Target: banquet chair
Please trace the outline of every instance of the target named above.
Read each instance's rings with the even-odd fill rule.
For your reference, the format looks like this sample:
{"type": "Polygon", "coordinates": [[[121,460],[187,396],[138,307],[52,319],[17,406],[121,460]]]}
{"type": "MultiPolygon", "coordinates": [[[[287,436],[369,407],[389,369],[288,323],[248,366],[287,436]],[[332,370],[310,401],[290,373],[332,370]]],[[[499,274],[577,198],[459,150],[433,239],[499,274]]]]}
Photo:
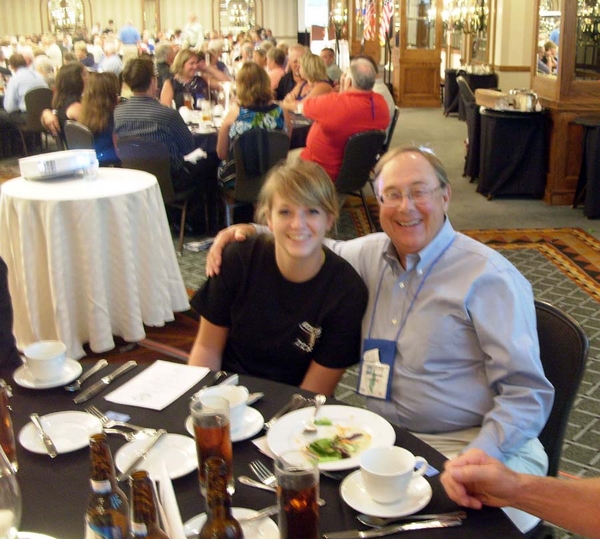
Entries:
{"type": "MultiPolygon", "coordinates": [[[[567,425],[571,409],[584,373],[589,349],[589,340],[579,323],[569,315],[558,308],[544,301],[535,300],[538,337],[540,348],[540,358],[546,376],[555,388],[554,402],[548,419],[538,438],[544,447],[549,461],[547,475],[554,476],[558,475],[560,458],[567,425]]],[[[553,528],[542,521],[525,536],[531,539],[549,539],[554,537],[553,528]]]]}
{"type": "Polygon", "coordinates": [[[386,136],[386,132],[382,130],[369,130],[352,135],[347,141],[343,156],[342,165],[335,184],[338,195],[352,195],[360,198],[368,220],[371,231],[376,232],[377,228],[370,213],[363,190],[370,177],[371,172],[381,152],[386,136]]]}
{"type": "Polygon", "coordinates": [[[94,136],[90,129],[86,126],[74,120],[67,120],[64,127],[67,150],[88,149],[94,149],[94,136]]]}
{"type": "Polygon", "coordinates": [[[289,137],[285,132],[278,130],[269,130],[262,128],[253,128],[239,135],[233,145],[236,178],[233,186],[229,187],[224,184],[220,184],[220,190],[224,205],[226,226],[230,226],[233,222],[233,211],[235,207],[255,203],[268,172],[275,164],[286,159],[289,149],[289,137]]]}
{"type": "Polygon", "coordinates": [[[31,134],[32,138],[42,134],[45,136],[46,148],[48,147],[48,142],[47,138],[49,133],[41,123],[41,115],[43,110],[52,108],[52,101],[53,93],[51,89],[43,87],[31,89],[25,94],[26,118],[26,123],[19,127],[19,132],[21,139],[23,150],[25,156],[29,155],[25,136],[31,134]]]}
{"type": "Polygon", "coordinates": [[[461,75],[456,78],[459,91],[459,102],[462,102],[462,109],[459,104],[459,106],[462,110],[462,114],[459,114],[459,120],[466,120],[466,108],[469,103],[475,103],[475,97],[474,93],[465,77],[461,75]]]}
{"type": "Polygon", "coordinates": [[[181,211],[178,250],[179,254],[183,256],[183,245],[188,203],[191,197],[200,191],[200,186],[195,186],[179,192],[174,191],[170,170],[170,156],[168,147],[160,142],[141,137],[118,137],[117,142],[117,153],[121,161],[123,168],[129,168],[148,172],[156,177],[160,188],[164,204],[168,207],[176,208],[181,211]]]}
{"type": "Polygon", "coordinates": [[[387,136],[381,149],[380,156],[386,153],[389,149],[394,133],[397,122],[399,117],[400,107],[396,106],[390,123],[389,128],[387,131],[387,136]]]}

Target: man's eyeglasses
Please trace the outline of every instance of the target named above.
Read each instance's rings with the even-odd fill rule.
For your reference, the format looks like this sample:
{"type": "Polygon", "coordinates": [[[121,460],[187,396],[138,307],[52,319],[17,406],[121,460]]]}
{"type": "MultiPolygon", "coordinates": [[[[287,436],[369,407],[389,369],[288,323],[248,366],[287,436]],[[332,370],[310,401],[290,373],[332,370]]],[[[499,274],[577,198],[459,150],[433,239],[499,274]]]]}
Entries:
{"type": "Polygon", "coordinates": [[[411,189],[408,192],[404,193],[394,190],[390,190],[378,195],[377,198],[380,204],[385,207],[396,207],[401,205],[405,199],[411,200],[416,205],[421,205],[429,203],[432,199],[435,192],[443,188],[439,184],[436,188],[418,187],[411,189]]]}

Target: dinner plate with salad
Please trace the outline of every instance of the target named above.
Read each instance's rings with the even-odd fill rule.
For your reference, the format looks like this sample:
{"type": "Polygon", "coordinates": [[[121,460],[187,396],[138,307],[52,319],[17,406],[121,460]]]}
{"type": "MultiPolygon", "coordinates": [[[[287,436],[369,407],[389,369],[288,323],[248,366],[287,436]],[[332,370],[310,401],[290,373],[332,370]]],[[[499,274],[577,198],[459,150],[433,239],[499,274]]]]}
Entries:
{"type": "Polygon", "coordinates": [[[267,443],[270,450],[277,455],[289,450],[304,450],[313,455],[319,460],[319,469],[327,471],[345,470],[358,467],[360,454],[368,448],[394,445],[396,436],[393,428],[387,420],[368,410],[344,405],[326,405],[321,407],[315,422],[317,433],[304,433],[305,426],[313,420],[314,407],[303,408],[289,413],[280,418],[267,432],[267,443]]]}

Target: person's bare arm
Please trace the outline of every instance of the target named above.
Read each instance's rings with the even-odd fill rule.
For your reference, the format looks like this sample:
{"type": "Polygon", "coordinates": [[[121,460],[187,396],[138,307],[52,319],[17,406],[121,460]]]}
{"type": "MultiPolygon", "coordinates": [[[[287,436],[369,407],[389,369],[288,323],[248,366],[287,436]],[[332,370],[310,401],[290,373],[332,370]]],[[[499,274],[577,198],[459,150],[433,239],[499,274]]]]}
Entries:
{"type": "Polygon", "coordinates": [[[229,328],[216,325],[201,317],[199,330],[188,359],[188,365],[203,366],[215,371],[220,370],[222,359],[222,355],[228,336],[229,328]]]}
{"type": "Polygon", "coordinates": [[[337,385],[344,373],[345,369],[336,369],[328,368],[318,364],[313,360],[311,362],[303,380],[299,387],[302,389],[307,390],[328,396],[332,396],[337,385]]]}
{"type": "Polygon", "coordinates": [[[174,98],[174,93],[172,84],[170,80],[165,80],[161,91],[160,98],[160,102],[164,105],[170,107],[174,98]]]}
{"type": "Polygon", "coordinates": [[[576,533],[595,539],[600,539],[600,478],[565,480],[543,476],[536,476],[514,472],[501,463],[477,449],[473,449],[446,463],[444,472],[441,477],[441,481],[449,497],[461,505],[476,509],[481,508],[483,504],[498,507],[513,507],[529,513],[576,533]]]}
{"type": "Polygon", "coordinates": [[[239,224],[230,226],[220,231],[216,237],[208,253],[206,263],[206,273],[207,277],[212,277],[219,274],[222,261],[222,255],[224,247],[230,243],[237,241],[240,242],[253,235],[256,234],[256,229],[251,224],[239,224]]]}
{"type": "Polygon", "coordinates": [[[223,122],[219,130],[216,149],[219,159],[224,160],[228,159],[229,153],[230,139],[229,134],[230,128],[233,123],[239,114],[239,109],[237,106],[233,106],[223,120],[223,122]]]}
{"type": "Polygon", "coordinates": [[[67,108],[66,113],[67,118],[71,120],[78,121],[81,113],[82,106],[80,102],[76,102],[72,104],[67,108]]]}
{"type": "Polygon", "coordinates": [[[60,132],[60,124],[58,118],[51,109],[44,109],[41,114],[40,121],[45,128],[54,136],[58,136],[60,132]]]}

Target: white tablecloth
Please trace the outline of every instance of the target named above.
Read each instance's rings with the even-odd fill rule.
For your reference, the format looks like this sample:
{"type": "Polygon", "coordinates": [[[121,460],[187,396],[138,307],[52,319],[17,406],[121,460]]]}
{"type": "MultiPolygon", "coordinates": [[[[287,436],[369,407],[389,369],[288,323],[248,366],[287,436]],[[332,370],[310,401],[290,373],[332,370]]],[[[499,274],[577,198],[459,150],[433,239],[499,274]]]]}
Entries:
{"type": "Polygon", "coordinates": [[[88,342],[94,352],[104,352],[114,347],[113,334],[133,343],[146,337],[143,325],[160,326],[174,319],[174,312],[189,309],[188,299],[179,268],[159,187],[155,177],[147,173],[128,169],[100,169],[97,180],[91,181],[77,178],[40,181],[29,181],[19,177],[1,185],[0,208],[0,254],[9,268],[9,283],[15,318],[14,331],[19,349],[36,340],[59,339],[66,344],[68,357],[78,359],[85,355],[82,344],[88,342]]]}

